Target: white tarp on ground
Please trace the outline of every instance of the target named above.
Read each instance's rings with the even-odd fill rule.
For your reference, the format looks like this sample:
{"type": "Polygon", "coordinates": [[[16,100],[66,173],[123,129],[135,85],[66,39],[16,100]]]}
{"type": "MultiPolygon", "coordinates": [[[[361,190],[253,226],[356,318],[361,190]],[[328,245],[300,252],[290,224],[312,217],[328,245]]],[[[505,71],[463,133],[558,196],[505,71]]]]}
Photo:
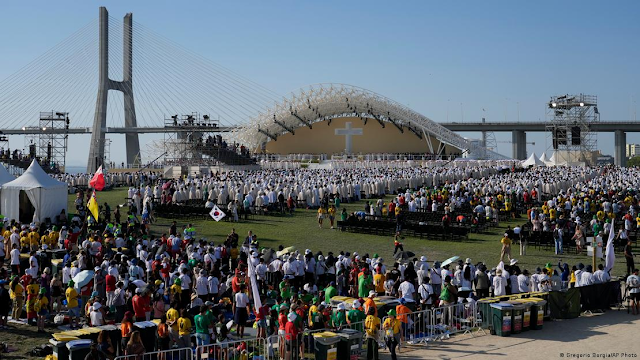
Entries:
{"type": "Polygon", "coordinates": [[[34,217],[41,221],[47,218],[51,218],[52,222],[63,210],[67,211],[67,184],[54,179],[44,172],[37,162],[33,161],[27,170],[18,178],[2,185],[1,202],[1,208],[5,217],[10,220],[13,219],[19,219],[20,209],[20,191],[25,191],[28,198],[35,209],[34,217]]]}
{"type": "Polygon", "coordinates": [[[527,160],[523,161],[522,166],[526,168],[526,167],[533,166],[546,166],[546,164],[539,159],[536,155],[535,153],[532,153],[530,157],[527,160]]]}

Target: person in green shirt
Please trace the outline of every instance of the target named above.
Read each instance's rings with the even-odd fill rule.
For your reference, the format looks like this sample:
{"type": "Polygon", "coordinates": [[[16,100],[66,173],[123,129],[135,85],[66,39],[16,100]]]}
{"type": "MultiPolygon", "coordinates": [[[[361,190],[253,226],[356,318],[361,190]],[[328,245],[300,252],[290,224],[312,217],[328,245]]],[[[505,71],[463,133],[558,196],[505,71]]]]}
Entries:
{"type": "Polygon", "coordinates": [[[369,291],[374,289],[373,288],[373,279],[370,273],[369,272],[368,268],[364,268],[364,270],[362,274],[358,277],[358,296],[364,298],[368,297],[369,291]]]}
{"type": "Polygon", "coordinates": [[[337,311],[333,314],[332,319],[332,326],[335,328],[339,328],[343,327],[347,325],[347,321],[346,316],[345,307],[344,303],[340,303],[337,307],[337,311]]]}
{"type": "Polygon", "coordinates": [[[210,340],[209,329],[212,325],[210,317],[207,315],[208,307],[209,306],[203,305],[200,308],[200,313],[194,317],[194,321],[196,330],[195,337],[196,335],[196,342],[197,346],[208,345],[210,340]]]}
{"type": "Polygon", "coordinates": [[[363,332],[363,322],[366,317],[364,313],[360,307],[362,305],[357,300],[353,302],[352,308],[347,314],[347,321],[350,325],[350,328],[358,331],[363,332]]]}
{"type": "Polygon", "coordinates": [[[283,299],[288,299],[292,296],[291,295],[289,280],[285,275],[285,277],[279,285],[280,293],[283,299]]]}
{"type": "Polygon", "coordinates": [[[337,290],[335,287],[335,282],[332,281],[326,289],[325,287],[325,302],[327,305],[331,304],[331,298],[337,295],[337,290]]]}

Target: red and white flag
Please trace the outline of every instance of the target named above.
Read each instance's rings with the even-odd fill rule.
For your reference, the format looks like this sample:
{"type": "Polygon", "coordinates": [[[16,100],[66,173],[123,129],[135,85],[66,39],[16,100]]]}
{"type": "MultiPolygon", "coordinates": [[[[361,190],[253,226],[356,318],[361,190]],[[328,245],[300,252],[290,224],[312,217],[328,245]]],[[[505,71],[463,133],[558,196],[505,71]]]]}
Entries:
{"type": "Polygon", "coordinates": [[[98,191],[99,191],[103,190],[105,186],[105,181],[102,166],[100,166],[89,183],[92,188],[98,191]]]}
{"type": "Polygon", "coordinates": [[[220,210],[217,206],[216,204],[213,208],[209,214],[214,220],[218,222],[226,216],[226,214],[220,210]]]}

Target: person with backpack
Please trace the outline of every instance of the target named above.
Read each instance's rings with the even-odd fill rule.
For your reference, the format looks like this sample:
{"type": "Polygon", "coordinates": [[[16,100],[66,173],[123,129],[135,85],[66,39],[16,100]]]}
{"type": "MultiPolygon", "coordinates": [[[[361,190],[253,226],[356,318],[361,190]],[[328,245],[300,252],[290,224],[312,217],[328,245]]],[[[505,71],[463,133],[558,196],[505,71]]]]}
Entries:
{"type": "Polygon", "coordinates": [[[451,305],[456,303],[458,295],[458,291],[456,287],[451,283],[451,277],[446,275],[445,281],[440,294],[440,300],[442,303],[442,305],[451,305]]]}
{"type": "Polygon", "coordinates": [[[629,295],[631,300],[631,304],[632,314],[636,315],[640,314],[640,278],[638,275],[639,271],[638,268],[634,269],[632,274],[628,277],[626,281],[626,285],[629,290],[629,295]]]}
{"type": "Polygon", "coordinates": [[[401,323],[396,317],[396,312],[394,309],[390,309],[387,314],[388,316],[384,322],[383,327],[385,334],[385,338],[387,346],[391,354],[391,360],[397,360],[396,347],[400,345],[400,337],[401,323]]]}

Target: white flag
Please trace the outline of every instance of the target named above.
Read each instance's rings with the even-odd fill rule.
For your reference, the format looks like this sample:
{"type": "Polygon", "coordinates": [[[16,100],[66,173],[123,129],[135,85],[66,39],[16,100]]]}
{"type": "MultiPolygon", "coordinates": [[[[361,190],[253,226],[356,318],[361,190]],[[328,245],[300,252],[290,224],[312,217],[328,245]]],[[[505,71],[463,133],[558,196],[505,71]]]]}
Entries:
{"type": "Polygon", "coordinates": [[[214,220],[218,222],[226,216],[226,214],[220,210],[217,206],[216,204],[213,208],[209,214],[214,220]]]}
{"type": "Polygon", "coordinates": [[[615,232],[614,226],[612,223],[612,226],[611,226],[607,243],[606,248],[605,257],[606,255],[605,262],[605,267],[604,272],[608,272],[613,268],[615,260],[614,244],[615,232]]]}

